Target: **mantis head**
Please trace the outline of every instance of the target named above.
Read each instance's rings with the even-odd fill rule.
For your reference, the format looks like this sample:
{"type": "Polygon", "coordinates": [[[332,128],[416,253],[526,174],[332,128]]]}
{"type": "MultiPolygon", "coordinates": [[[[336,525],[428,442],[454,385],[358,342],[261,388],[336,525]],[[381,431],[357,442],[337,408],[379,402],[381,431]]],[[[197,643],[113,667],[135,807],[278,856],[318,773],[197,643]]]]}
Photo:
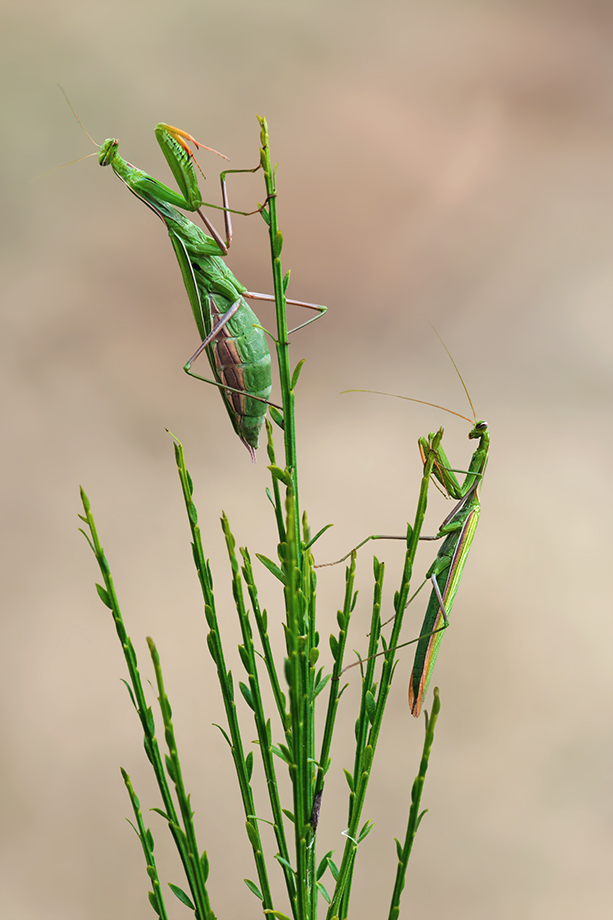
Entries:
{"type": "Polygon", "coordinates": [[[473,428],[468,435],[469,439],[475,439],[480,438],[487,433],[488,429],[488,425],[485,421],[481,420],[476,422],[473,428]]]}
{"type": "Polygon", "coordinates": [[[115,156],[119,143],[118,139],[106,139],[100,147],[98,157],[100,166],[106,166],[111,164],[115,156]]]}

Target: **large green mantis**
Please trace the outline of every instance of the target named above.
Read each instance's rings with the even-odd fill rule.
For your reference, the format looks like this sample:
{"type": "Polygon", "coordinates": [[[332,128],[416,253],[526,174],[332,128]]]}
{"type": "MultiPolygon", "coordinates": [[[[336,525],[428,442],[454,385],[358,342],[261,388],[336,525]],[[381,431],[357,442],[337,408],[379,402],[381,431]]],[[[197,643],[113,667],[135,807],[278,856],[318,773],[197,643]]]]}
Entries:
{"type": "MultiPolygon", "coordinates": [[[[222,195],[226,237],[224,242],[200,208],[206,205],[201,196],[194,166],[195,158],[189,146],[205,147],[181,129],[159,123],[155,130],[156,137],[180,190],[176,192],[126,161],[118,154],[118,139],[108,139],[99,147],[99,165],[109,166],[135,196],[150,208],[165,224],[179,265],[201,341],[199,348],[183,367],[187,373],[219,388],[234,429],[254,460],[260,431],[267,409],[272,384],[270,355],[265,332],[245,299],[275,300],[273,296],[251,292],[236,279],[221,257],[227,254],[232,238],[232,230],[227,198],[225,177],[228,172],[255,172],[259,166],[249,170],[228,170],[221,174],[222,195]],[[191,371],[192,363],[205,349],[215,380],[209,380],[191,371]],[[179,212],[177,208],[198,212],[211,236],[209,236],[179,212]]],[[[317,311],[317,315],[291,331],[302,328],[320,317],[326,310],[325,306],[287,299],[289,303],[317,311]]]]}
{"type": "MultiPolygon", "coordinates": [[[[426,574],[426,579],[432,582],[432,590],[419,637],[408,643],[402,643],[395,648],[418,642],[409,683],[409,703],[411,712],[415,717],[419,716],[429,685],[444,631],[449,624],[449,617],[473,540],[480,514],[479,488],[487,466],[490,438],[487,424],[483,421],[475,421],[467,437],[480,440],[461,484],[454,473],[462,471],[452,469],[443,448],[438,446],[432,473],[449,497],[458,502],[442,523],[436,535],[431,537],[420,536],[420,540],[444,540],[436,557],[426,574]]],[[[368,541],[384,539],[406,540],[406,536],[384,535],[370,535],[341,559],[323,565],[334,565],[343,561],[368,541]]],[[[432,450],[431,443],[435,434],[431,433],[428,438],[419,438],[419,448],[423,463],[432,450]]],[[[425,402],[407,397],[396,397],[417,402],[425,402]]]]}

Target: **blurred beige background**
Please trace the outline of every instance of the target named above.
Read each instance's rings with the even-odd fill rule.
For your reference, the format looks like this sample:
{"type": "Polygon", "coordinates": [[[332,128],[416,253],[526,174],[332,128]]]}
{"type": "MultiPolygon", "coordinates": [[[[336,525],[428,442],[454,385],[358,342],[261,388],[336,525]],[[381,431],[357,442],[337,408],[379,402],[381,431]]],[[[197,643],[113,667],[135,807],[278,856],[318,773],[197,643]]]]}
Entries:
{"type": "MultiPolygon", "coordinates": [[[[256,165],[259,113],[269,119],[292,296],[329,304],[328,317],[294,338],[293,361],[306,357],[299,398],[302,501],[314,528],[336,523],[318,547],[320,561],[335,558],[370,532],[401,532],[414,510],[419,472],[416,438],[444,422],[448,453],[460,467],[470,457],[466,423],[424,406],[339,391],[348,387],[384,389],[467,410],[459,382],[429,323],[434,324],[454,355],[493,438],[482,520],[436,671],[443,707],[423,803],[428,808],[410,868],[402,916],[447,920],[602,920],[611,911],[610,846],[611,613],[607,577],[611,546],[608,390],[611,335],[611,4],[595,0],[509,2],[287,0],[188,2],[6,2],[2,4],[3,161],[3,385],[4,606],[3,920],[139,920],[151,917],[142,854],[125,818],[130,812],[118,765],[130,772],[145,809],[157,804],[136,720],[123,687],[124,666],[111,621],[93,590],[98,570],[77,528],[79,482],[91,497],[132,637],[147,676],[144,637],[151,633],[159,644],[202,844],[211,853],[211,899],[219,919],[260,916],[242,878],[255,877],[227,747],[211,723],[223,720],[166,426],[184,441],[218,589],[229,662],[241,674],[218,517],[226,509],[240,544],[275,555],[264,455],[252,467],[213,389],[186,379],[181,366],[196,346],[195,330],[171,247],[161,226],[95,158],[32,181],[32,177],[93,150],[55,86],[61,82],[95,140],[118,136],[124,157],[166,182],[172,180],[152,134],[157,120],[179,125],[230,156],[234,167],[256,165]]],[[[403,836],[407,803],[424,733],[406,707],[410,651],[399,666],[364,815],[377,823],[361,850],[351,920],[385,918],[395,865],[393,836],[403,836]]],[[[351,766],[356,677],[341,706],[341,727],[324,799],[318,846],[341,852],[345,823],[344,766],[351,766]]],[[[264,226],[256,217],[237,221],[230,265],[253,290],[270,290],[264,226]]],[[[319,577],[323,650],[342,596],[343,572],[332,568],[319,577]]],[[[372,551],[364,549],[350,646],[365,648],[372,551]]],[[[183,884],[162,820],[150,814],[163,879],[183,884]]],[[[260,177],[240,178],[232,186],[233,201],[246,209],[263,196],[260,177]]],[[[386,604],[397,584],[402,547],[377,545],[388,564],[386,604]]],[[[261,593],[275,621],[278,599],[272,578],[258,569],[261,593]]],[[[206,157],[207,194],[216,201],[218,160],[206,157]]],[[[427,528],[433,531],[449,508],[433,497],[427,528]]],[[[423,610],[415,604],[406,629],[418,630],[423,610]]]]}

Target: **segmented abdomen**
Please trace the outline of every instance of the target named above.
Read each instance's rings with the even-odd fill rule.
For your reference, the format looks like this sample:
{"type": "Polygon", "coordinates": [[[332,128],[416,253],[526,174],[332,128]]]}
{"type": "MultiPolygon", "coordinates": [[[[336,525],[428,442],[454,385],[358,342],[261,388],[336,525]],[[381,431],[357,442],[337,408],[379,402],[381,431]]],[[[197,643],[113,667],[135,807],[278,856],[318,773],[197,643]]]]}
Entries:
{"type": "MultiPolygon", "coordinates": [[[[255,396],[268,400],[272,389],[271,359],[265,335],[259,325],[259,320],[243,298],[241,305],[236,313],[226,324],[206,349],[215,378],[220,382],[241,392],[220,390],[235,431],[255,459],[254,451],[258,446],[259,435],[268,407],[266,403],[249,397],[255,396]]],[[[209,298],[210,310],[210,329],[214,328],[221,317],[232,305],[225,297],[215,295],[209,298]]]]}

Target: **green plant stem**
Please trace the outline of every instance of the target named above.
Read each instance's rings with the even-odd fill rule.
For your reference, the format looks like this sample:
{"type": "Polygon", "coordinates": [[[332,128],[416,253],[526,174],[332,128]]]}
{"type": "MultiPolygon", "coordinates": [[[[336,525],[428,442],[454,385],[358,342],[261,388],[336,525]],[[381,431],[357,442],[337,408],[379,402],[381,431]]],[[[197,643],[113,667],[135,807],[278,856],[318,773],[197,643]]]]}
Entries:
{"type": "MultiPolygon", "coordinates": [[[[370,629],[370,636],[365,671],[362,663],[362,693],[358,721],[356,729],[356,744],[353,775],[353,788],[357,790],[362,770],[362,766],[364,754],[368,741],[368,735],[375,704],[376,685],[374,679],[374,674],[376,666],[376,653],[379,643],[381,624],[381,617],[380,613],[385,566],[374,557],[373,564],[375,581],[370,629]]],[[[356,796],[350,796],[348,814],[348,825],[351,826],[351,819],[356,796]]]]}
{"type": "Polygon", "coordinates": [[[244,698],[253,711],[274,824],[274,831],[280,855],[284,860],[280,864],[284,873],[288,895],[293,908],[295,900],[296,888],[294,875],[289,865],[290,857],[285,837],[283,817],[273,759],[270,721],[266,719],[261,695],[251,627],[245,605],[240,572],[235,550],[235,540],[230,530],[228,518],[224,515],[221,520],[231,566],[233,594],[240,624],[243,641],[243,645],[238,648],[249,680],[249,688],[241,685],[244,698]]]}
{"type": "Polygon", "coordinates": [[[291,384],[288,331],[286,309],[285,291],[288,278],[284,281],[280,256],[284,239],[278,227],[276,192],[276,168],[272,167],[270,155],[268,130],[265,118],[258,117],[261,129],[260,161],[264,174],[267,196],[267,221],[269,233],[276,310],[277,330],[276,348],[282,397],[284,428],[285,465],[291,476],[295,505],[293,537],[296,545],[298,566],[301,567],[301,553],[299,528],[300,516],[299,512],[294,394],[291,384]]]}
{"type": "Polygon", "coordinates": [[[183,826],[184,841],[194,876],[198,878],[203,875],[197,842],[190,799],[185,788],[172,719],[172,710],[165,690],[160,658],[155,644],[151,638],[147,636],[147,642],[151,655],[158,691],[158,699],[162,716],[168,753],[166,760],[166,766],[167,772],[175,786],[176,797],[179,803],[183,826]]]}
{"type": "MultiPolygon", "coordinates": [[[[282,503],[280,494],[279,479],[273,476],[272,481],[273,492],[266,490],[268,496],[275,510],[275,516],[280,543],[285,543],[287,538],[286,534],[282,503]]],[[[269,460],[272,466],[276,466],[276,459],[273,434],[273,426],[269,419],[265,419],[265,423],[267,436],[267,452],[269,460]]]]}
{"type": "MultiPolygon", "coordinates": [[[[291,716],[291,756],[290,775],[292,779],[297,878],[301,880],[296,893],[296,909],[299,920],[313,920],[317,895],[315,872],[316,861],[314,835],[310,822],[314,801],[316,768],[315,763],[314,682],[317,653],[314,617],[315,582],[311,564],[305,564],[300,536],[300,517],[297,467],[294,386],[297,378],[290,375],[289,347],[285,293],[290,274],[283,276],[280,256],[284,239],[278,227],[275,173],[271,163],[266,119],[259,118],[261,129],[260,161],[264,174],[267,196],[267,207],[263,215],[269,231],[277,321],[276,349],[282,398],[285,457],[285,475],[272,462],[271,473],[286,486],[284,527],[278,524],[280,536],[279,552],[282,566],[286,615],[285,635],[287,655],[285,670],[289,688],[289,708],[291,716]]],[[[278,514],[280,503],[276,492],[274,504],[278,514]]]]}
{"type": "Polygon", "coordinates": [[[153,890],[148,893],[149,901],[161,920],[169,920],[161,889],[154,853],[154,841],[150,830],[145,828],[139,800],[133,788],[130,777],[122,767],[121,772],[131,801],[136,821],[136,825],[129,822],[139,837],[145,858],[148,875],[151,881],[153,890]]]}
{"type": "Polygon", "coordinates": [[[430,478],[443,432],[442,427],[433,438],[424,463],[420,490],[413,527],[408,530],[407,549],[400,587],[394,598],[395,618],[388,646],[389,652],[385,654],[376,702],[366,745],[363,752],[349,827],[346,833],[347,838],[337,882],[327,918],[331,920],[337,912],[343,917],[347,916],[350,891],[349,885],[359,842],[368,831],[367,825],[359,832],[359,825],[384,712],[392,681],[396,660],[395,653],[409,596],[413,565],[425,516],[430,478]]]}
{"type": "MultiPolygon", "coordinates": [[[[297,887],[297,911],[299,920],[306,920],[309,916],[309,903],[313,893],[308,877],[307,864],[307,851],[311,802],[308,793],[311,787],[310,765],[308,759],[308,744],[310,708],[308,704],[308,658],[307,637],[305,633],[305,600],[297,557],[297,545],[289,537],[284,552],[283,572],[285,579],[284,594],[287,619],[285,632],[287,653],[286,664],[286,677],[289,687],[289,700],[292,729],[292,762],[290,768],[292,784],[297,878],[303,881],[297,887]]],[[[288,535],[294,532],[295,507],[292,487],[287,490],[286,504],[287,528],[288,535]]]]}
{"type": "MultiPolygon", "coordinates": [[[[317,905],[315,828],[312,821],[315,790],[318,770],[316,762],[315,743],[315,688],[316,666],[319,655],[318,643],[320,638],[315,629],[316,577],[313,566],[313,555],[307,551],[303,554],[303,590],[305,601],[307,645],[305,658],[307,691],[306,698],[307,724],[306,743],[306,761],[308,772],[308,784],[305,791],[307,800],[308,817],[307,836],[307,887],[310,893],[309,914],[310,920],[316,920],[317,905]]],[[[310,533],[306,512],[302,519],[302,530],[303,546],[307,546],[310,540],[310,533]]]]}
{"type": "Polygon", "coordinates": [[[411,796],[411,804],[403,847],[396,839],[398,858],[398,865],[394,887],[392,895],[388,920],[398,920],[400,909],[400,899],[405,884],[406,872],[414,840],[419,826],[427,810],[419,811],[424,784],[429,762],[430,755],[434,739],[434,732],[440,709],[440,701],[439,690],[435,686],[431,715],[425,714],[426,727],[424,745],[419,770],[412,787],[411,796]]]}
{"type": "Polygon", "coordinates": [[[264,908],[273,909],[273,905],[257,820],[253,817],[256,813],[249,775],[249,769],[245,758],[235,702],[232,676],[226,667],[215,606],[210,568],[204,553],[196,508],[192,499],[193,487],[191,478],[186,467],[182,444],[175,439],[175,455],[193,540],[192,547],[194,560],[203,594],[206,619],[210,629],[206,639],[210,653],[216,665],[230,736],[223,732],[230,747],[238,779],[246,820],[246,829],[253,851],[264,908]]]}
{"type": "Polygon", "coordinates": [[[287,733],[291,728],[290,718],[287,708],[287,700],[281,688],[268,632],[268,616],[266,610],[261,610],[258,597],[250,555],[246,548],[240,549],[244,564],[242,568],[243,577],[247,586],[258,631],[262,645],[262,656],[268,675],[283,731],[287,733]]]}
{"type": "Polygon", "coordinates": [[[90,537],[82,530],[97,560],[106,587],[97,586],[100,599],[112,612],[118,637],[122,646],[130,680],[129,692],[143,729],[145,752],[152,766],[160,792],[164,808],[163,814],[166,819],[181,859],[195,905],[197,920],[214,920],[214,914],[211,908],[201,864],[193,859],[193,854],[186,846],[185,833],[181,828],[165,773],[163,761],[155,733],[155,725],[152,710],[147,704],[139,672],[136,653],[124,625],[110,569],[99,539],[89,500],[83,489],[80,489],[81,497],[85,514],[79,517],[88,525],[90,537]]]}

